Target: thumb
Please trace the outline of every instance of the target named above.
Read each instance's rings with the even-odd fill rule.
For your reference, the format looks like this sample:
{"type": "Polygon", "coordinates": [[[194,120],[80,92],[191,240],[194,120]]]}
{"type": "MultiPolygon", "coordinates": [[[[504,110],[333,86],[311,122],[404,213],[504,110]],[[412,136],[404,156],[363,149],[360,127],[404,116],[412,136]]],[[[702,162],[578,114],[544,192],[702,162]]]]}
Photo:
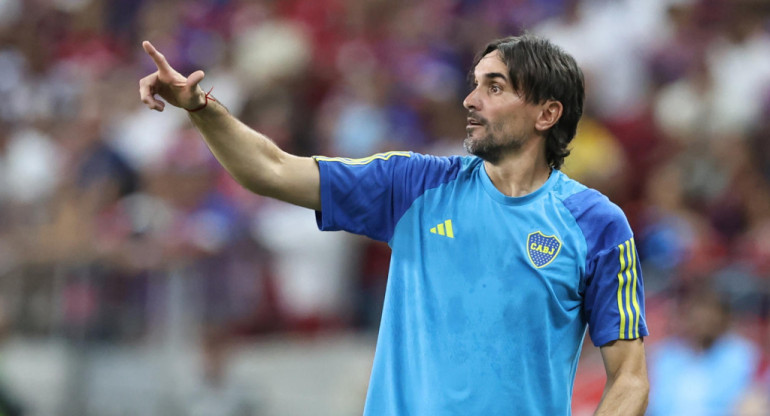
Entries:
{"type": "Polygon", "coordinates": [[[202,70],[198,70],[189,75],[187,79],[187,85],[191,90],[195,90],[199,83],[204,79],[205,75],[205,74],[202,70]]]}

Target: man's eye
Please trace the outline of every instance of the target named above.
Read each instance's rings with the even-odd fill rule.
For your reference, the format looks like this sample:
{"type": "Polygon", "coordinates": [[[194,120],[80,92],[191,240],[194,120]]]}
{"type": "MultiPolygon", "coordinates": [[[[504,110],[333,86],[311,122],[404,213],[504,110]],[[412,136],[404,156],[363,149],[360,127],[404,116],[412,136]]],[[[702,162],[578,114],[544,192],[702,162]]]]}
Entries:
{"type": "Polygon", "coordinates": [[[494,85],[490,86],[490,91],[493,93],[498,93],[502,91],[500,87],[497,85],[494,85]]]}

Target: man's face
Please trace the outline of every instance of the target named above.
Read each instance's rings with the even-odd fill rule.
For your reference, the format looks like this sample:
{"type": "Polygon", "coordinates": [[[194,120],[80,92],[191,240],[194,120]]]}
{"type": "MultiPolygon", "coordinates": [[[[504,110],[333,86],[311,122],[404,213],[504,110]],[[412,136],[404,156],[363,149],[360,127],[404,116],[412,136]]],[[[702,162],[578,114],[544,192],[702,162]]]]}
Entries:
{"type": "Polygon", "coordinates": [[[493,163],[497,162],[507,153],[518,150],[530,137],[536,133],[535,122],[539,106],[526,103],[523,96],[513,90],[506,65],[501,59],[498,51],[493,51],[483,57],[474,69],[474,88],[464,100],[462,105],[469,111],[466,137],[464,141],[464,147],[468,152],[493,163]]]}

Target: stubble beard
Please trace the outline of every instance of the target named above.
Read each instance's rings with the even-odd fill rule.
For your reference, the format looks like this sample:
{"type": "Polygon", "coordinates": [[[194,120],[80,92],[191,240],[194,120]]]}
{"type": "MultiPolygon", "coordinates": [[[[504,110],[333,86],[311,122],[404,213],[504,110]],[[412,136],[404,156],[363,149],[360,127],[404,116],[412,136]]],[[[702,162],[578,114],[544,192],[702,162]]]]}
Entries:
{"type": "Polygon", "coordinates": [[[475,139],[471,137],[472,130],[468,128],[466,137],[463,142],[463,146],[467,152],[493,164],[498,163],[506,153],[514,152],[522,147],[522,140],[517,138],[505,141],[499,138],[503,133],[501,125],[494,126],[490,129],[488,124],[481,125],[485,130],[483,138],[475,139]]]}

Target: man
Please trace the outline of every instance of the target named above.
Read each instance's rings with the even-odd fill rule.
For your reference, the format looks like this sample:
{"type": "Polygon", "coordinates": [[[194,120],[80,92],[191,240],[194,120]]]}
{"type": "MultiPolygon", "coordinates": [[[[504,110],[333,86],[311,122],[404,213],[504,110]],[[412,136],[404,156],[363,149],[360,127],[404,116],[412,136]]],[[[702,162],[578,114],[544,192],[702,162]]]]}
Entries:
{"type": "Polygon", "coordinates": [[[237,181],[252,191],[315,210],[321,230],[345,230],[388,242],[392,249],[391,267],[374,363],[364,413],[372,415],[570,415],[570,399],[580,349],[587,324],[593,342],[601,348],[608,378],[597,415],[636,415],[645,412],[648,388],[642,337],[647,335],[642,280],[631,231],[621,210],[602,195],[566,177],[559,171],[583,107],[583,77],[573,58],[545,40],[523,35],[494,41],[477,57],[472,76],[474,88],[462,103],[469,112],[465,148],[475,156],[440,158],[405,152],[391,152],[360,159],[295,157],[280,150],[266,137],[246,127],[197,86],[205,74],[199,70],[186,78],[172,69],[163,56],[146,41],[143,45],[159,69],[140,81],[140,96],[149,108],[163,111],[164,103],[153,96],[157,94],[171,104],[185,109],[217,158],[237,181]]]}

